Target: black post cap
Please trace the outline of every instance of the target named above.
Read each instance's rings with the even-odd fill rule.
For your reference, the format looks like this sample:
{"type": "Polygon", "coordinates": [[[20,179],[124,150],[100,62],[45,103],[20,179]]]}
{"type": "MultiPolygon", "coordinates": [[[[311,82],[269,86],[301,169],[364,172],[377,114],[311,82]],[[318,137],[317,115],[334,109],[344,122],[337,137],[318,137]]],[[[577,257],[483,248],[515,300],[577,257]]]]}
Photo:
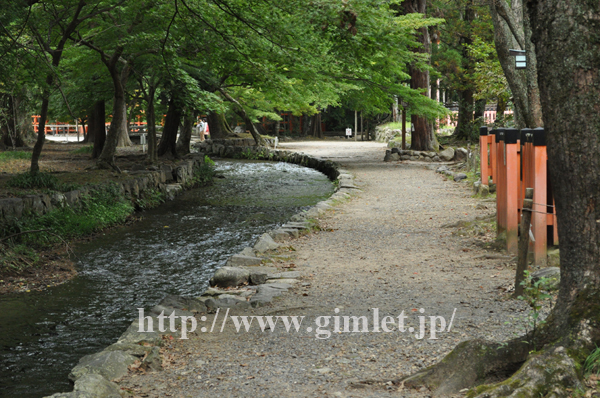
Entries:
{"type": "Polygon", "coordinates": [[[479,130],[480,134],[480,136],[487,136],[488,134],[488,127],[486,126],[481,126],[479,130]]]}
{"type": "Polygon", "coordinates": [[[505,139],[505,129],[498,129],[496,132],[496,142],[504,141],[505,139]]]}
{"type": "Polygon", "coordinates": [[[546,146],[546,134],[544,128],[537,128],[533,130],[533,140],[534,146],[546,146]]]}
{"type": "Polygon", "coordinates": [[[514,128],[508,128],[506,129],[505,130],[505,143],[508,144],[516,144],[520,137],[519,130],[518,130],[514,128]]]}
{"type": "Polygon", "coordinates": [[[533,129],[525,128],[520,130],[520,136],[521,144],[523,144],[526,142],[530,142],[532,141],[528,141],[528,138],[531,134],[533,129]]]}

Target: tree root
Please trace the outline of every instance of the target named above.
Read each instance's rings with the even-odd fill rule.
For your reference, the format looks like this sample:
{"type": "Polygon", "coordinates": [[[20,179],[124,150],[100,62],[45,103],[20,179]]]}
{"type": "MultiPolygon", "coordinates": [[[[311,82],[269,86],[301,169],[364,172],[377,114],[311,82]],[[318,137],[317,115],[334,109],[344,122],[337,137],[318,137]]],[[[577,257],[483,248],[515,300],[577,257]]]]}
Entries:
{"type": "Polygon", "coordinates": [[[114,171],[120,174],[121,172],[120,168],[113,163],[114,162],[109,162],[101,160],[98,160],[95,166],[95,168],[100,169],[106,169],[114,171]]]}
{"type": "Polygon", "coordinates": [[[468,397],[486,398],[509,397],[544,397],[548,398],[571,397],[576,390],[582,391],[586,388],[579,378],[576,368],[576,363],[568,354],[566,349],[562,346],[557,346],[549,349],[529,359],[513,376],[502,382],[490,385],[482,385],[469,392],[468,397]]]}
{"type": "Polygon", "coordinates": [[[513,340],[504,345],[480,340],[473,340],[461,343],[439,363],[424,370],[401,380],[405,387],[414,388],[425,386],[434,392],[434,396],[449,396],[467,388],[472,388],[466,396],[473,398],[526,397],[569,397],[577,390],[585,390],[577,371],[577,362],[569,354],[567,349],[561,344],[550,345],[539,353],[530,353],[531,345],[523,338],[513,340]]]}
{"type": "Polygon", "coordinates": [[[518,339],[512,341],[505,345],[481,340],[472,340],[461,343],[439,363],[401,380],[407,388],[417,388],[424,386],[434,391],[436,396],[446,396],[457,393],[461,390],[482,384],[503,380],[512,375],[527,359],[530,347],[528,343],[518,339]]]}

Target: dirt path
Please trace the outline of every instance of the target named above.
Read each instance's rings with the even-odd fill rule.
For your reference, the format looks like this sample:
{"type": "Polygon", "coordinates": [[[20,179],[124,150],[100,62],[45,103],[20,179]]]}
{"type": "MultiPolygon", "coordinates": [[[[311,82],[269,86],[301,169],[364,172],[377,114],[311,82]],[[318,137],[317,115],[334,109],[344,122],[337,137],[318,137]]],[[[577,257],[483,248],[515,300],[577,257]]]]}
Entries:
{"type": "MultiPolygon", "coordinates": [[[[355,183],[363,190],[321,219],[323,230],[293,241],[293,257],[283,263],[294,263],[303,276],[298,285],[270,305],[238,315],[306,316],[300,332],[288,333],[278,324],[274,331],[261,332],[255,323],[250,332],[237,333],[230,320],[222,333],[196,333],[187,341],[175,340],[167,345],[165,352],[168,364],[163,372],[131,375],[119,383],[137,396],[160,397],[331,397],[428,396],[428,391],[410,391],[388,382],[427,366],[440,359],[459,342],[476,337],[504,340],[523,331],[516,324],[523,324],[525,306],[521,302],[503,299],[500,287],[509,285],[515,273],[505,259],[485,259],[486,251],[475,245],[472,237],[453,234],[457,230],[442,225],[492,214],[493,208],[475,209],[480,200],[473,199],[466,185],[448,181],[423,165],[383,162],[383,144],[328,141],[284,144],[283,148],[336,160],[357,177],[355,183]],[[366,316],[370,321],[374,315],[374,308],[378,309],[380,321],[386,315],[397,317],[404,311],[408,325],[416,327],[414,333],[394,331],[389,333],[333,333],[328,339],[318,339],[304,329],[310,325],[315,329],[315,318],[319,316],[366,316]],[[448,323],[456,309],[451,332],[438,333],[436,340],[430,339],[430,316],[443,316],[448,323]],[[426,336],[421,340],[415,338],[419,323],[417,316],[422,307],[426,317],[426,336]],[[366,380],[377,380],[372,384],[355,383],[366,380]]],[[[327,330],[334,330],[332,317],[327,330]]]]}

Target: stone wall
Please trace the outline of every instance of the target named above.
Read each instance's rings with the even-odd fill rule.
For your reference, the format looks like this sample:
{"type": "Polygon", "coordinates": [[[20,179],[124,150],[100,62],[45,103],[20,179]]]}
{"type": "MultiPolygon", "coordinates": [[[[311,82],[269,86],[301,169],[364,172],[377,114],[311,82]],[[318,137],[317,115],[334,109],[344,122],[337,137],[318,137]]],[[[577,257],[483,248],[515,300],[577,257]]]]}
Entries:
{"type": "MultiPolygon", "coordinates": [[[[189,155],[174,166],[167,165],[151,166],[143,169],[139,167],[134,170],[123,172],[132,177],[120,182],[115,182],[126,197],[133,199],[138,198],[147,190],[159,190],[167,195],[167,198],[172,199],[175,193],[181,191],[184,185],[193,178],[194,170],[204,164],[204,154],[199,153],[189,155]]],[[[0,199],[0,222],[9,222],[20,218],[24,215],[31,214],[43,215],[57,208],[76,205],[80,200],[99,186],[84,186],[79,189],[63,193],[57,192],[50,194],[27,195],[23,197],[0,199]]]]}
{"type": "Polygon", "coordinates": [[[337,179],[340,173],[338,164],[334,162],[298,153],[273,149],[266,147],[261,147],[245,145],[243,141],[248,141],[248,139],[239,139],[237,140],[209,140],[196,144],[195,147],[209,156],[217,156],[223,158],[245,158],[278,161],[300,165],[314,169],[324,174],[332,181],[337,179]]]}

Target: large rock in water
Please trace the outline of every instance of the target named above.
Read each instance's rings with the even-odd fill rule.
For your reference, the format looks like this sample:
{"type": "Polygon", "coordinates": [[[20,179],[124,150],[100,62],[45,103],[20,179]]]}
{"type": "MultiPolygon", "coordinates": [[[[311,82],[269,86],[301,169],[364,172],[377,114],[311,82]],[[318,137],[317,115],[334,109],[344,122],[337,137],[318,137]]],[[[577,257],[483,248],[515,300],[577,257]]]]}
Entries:
{"type": "Polygon", "coordinates": [[[234,267],[226,267],[221,268],[217,270],[212,278],[211,277],[210,284],[211,286],[226,287],[233,287],[241,285],[248,282],[250,274],[248,270],[243,269],[234,267]]]}
{"type": "Polygon", "coordinates": [[[449,147],[439,153],[439,157],[443,160],[446,161],[450,161],[454,158],[455,152],[455,151],[453,148],[449,147]]]}

